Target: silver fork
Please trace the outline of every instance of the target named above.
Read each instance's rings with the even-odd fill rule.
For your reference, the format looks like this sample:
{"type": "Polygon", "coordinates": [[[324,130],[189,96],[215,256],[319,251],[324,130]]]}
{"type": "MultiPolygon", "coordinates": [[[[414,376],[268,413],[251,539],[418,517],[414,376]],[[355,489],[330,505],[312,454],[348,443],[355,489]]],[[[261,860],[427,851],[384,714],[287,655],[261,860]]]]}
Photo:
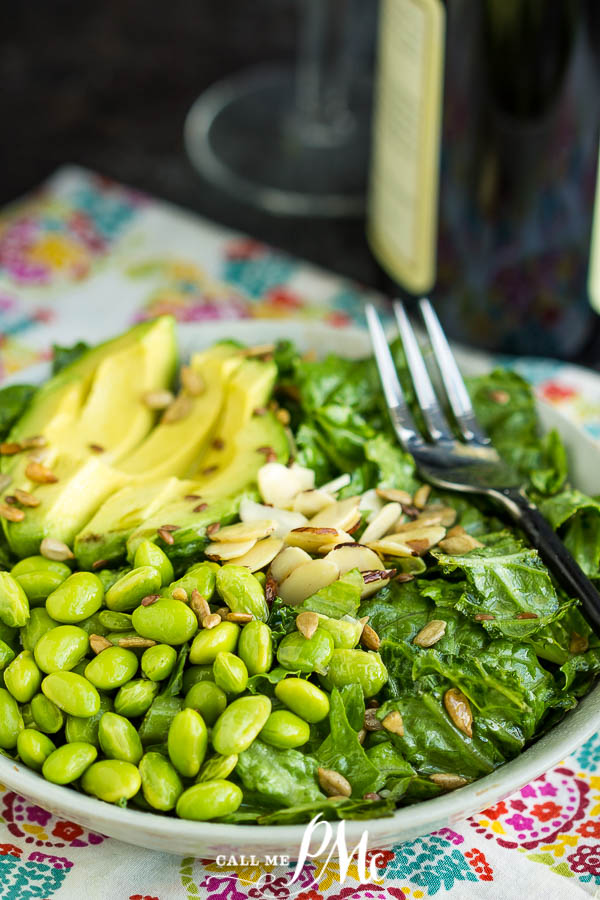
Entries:
{"type": "Polygon", "coordinates": [[[447,419],[430,378],[414,331],[402,303],[394,302],[394,311],[416,398],[427,434],[420,432],[408,407],[378,313],[372,304],[367,304],[366,315],[375,357],[393,428],[403,448],[411,453],[424,480],[443,489],[486,496],[500,506],[523,532],[569,595],[579,598],[591,624],[600,632],[600,595],[543,516],[526,495],[523,480],[502,460],[477,420],[465,385],[445,335],[433,307],[427,299],[421,299],[420,309],[455,424],[456,432],[447,419]]]}

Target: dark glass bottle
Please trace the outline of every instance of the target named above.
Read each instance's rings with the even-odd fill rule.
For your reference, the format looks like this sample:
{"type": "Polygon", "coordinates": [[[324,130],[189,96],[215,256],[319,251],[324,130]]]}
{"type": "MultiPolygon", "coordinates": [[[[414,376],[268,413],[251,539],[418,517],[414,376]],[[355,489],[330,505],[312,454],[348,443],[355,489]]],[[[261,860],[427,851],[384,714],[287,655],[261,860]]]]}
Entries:
{"type": "Polygon", "coordinates": [[[374,145],[367,235],[376,258],[406,297],[430,294],[451,337],[494,351],[575,357],[599,322],[591,303],[600,304],[600,259],[593,265],[593,253],[600,254],[600,236],[592,239],[600,132],[600,49],[598,0],[408,0],[382,0],[375,102],[374,145]]]}

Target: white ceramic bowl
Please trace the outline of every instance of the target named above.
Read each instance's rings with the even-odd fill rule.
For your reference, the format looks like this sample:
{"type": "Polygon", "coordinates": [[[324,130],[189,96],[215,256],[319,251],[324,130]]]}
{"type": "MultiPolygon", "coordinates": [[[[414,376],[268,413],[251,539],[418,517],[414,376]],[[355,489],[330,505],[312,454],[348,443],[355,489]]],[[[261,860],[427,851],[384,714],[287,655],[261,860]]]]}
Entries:
{"type": "MultiPolygon", "coordinates": [[[[120,840],[155,850],[190,856],[213,858],[220,854],[288,855],[293,860],[297,855],[304,830],[302,825],[269,827],[190,822],[129,809],[121,809],[79,793],[72,789],[51,784],[19,763],[0,756],[0,782],[61,817],[120,840]]],[[[600,728],[600,684],[554,728],[517,758],[485,777],[454,792],[398,810],[393,817],[345,823],[348,846],[353,847],[367,828],[370,845],[383,848],[456,823],[499,801],[555,765],[600,728]]],[[[302,350],[314,349],[320,356],[333,351],[353,359],[367,355],[370,349],[366,333],[357,329],[340,330],[306,322],[251,320],[180,327],[180,343],[183,356],[225,337],[234,337],[244,342],[260,344],[279,338],[292,338],[302,350]]],[[[543,428],[557,427],[567,445],[574,484],[589,493],[600,493],[600,449],[589,437],[549,406],[538,404],[543,428]]],[[[458,351],[459,362],[464,373],[476,374],[490,370],[489,358],[466,351],[458,351]]],[[[42,380],[48,376],[48,366],[38,366],[12,380],[42,380]]]]}

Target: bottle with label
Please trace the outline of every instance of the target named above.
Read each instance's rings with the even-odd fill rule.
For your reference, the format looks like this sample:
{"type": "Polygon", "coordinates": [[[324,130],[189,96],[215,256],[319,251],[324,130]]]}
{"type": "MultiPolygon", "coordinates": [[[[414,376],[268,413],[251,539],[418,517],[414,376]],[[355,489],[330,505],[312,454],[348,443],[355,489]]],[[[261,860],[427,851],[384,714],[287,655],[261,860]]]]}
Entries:
{"type": "Polygon", "coordinates": [[[379,263],[404,297],[431,296],[450,336],[488,350],[573,357],[581,351],[599,322],[592,306],[600,310],[600,193],[597,176],[600,138],[600,2],[590,0],[381,0],[367,238],[379,263]]]}

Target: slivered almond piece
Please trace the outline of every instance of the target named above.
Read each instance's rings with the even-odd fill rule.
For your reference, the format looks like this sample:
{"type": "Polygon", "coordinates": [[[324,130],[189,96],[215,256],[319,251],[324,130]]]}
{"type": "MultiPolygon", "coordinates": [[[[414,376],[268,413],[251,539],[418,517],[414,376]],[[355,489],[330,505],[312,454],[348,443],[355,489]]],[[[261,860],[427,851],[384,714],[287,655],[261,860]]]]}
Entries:
{"type": "Polygon", "coordinates": [[[288,577],[280,584],[278,593],[285,603],[295,607],[322,588],[336,581],[339,576],[339,570],[335,564],[323,559],[308,562],[294,569],[288,577]]]}
{"type": "Polygon", "coordinates": [[[329,553],[333,549],[342,545],[350,545],[353,541],[352,536],[348,533],[341,531],[337,533],[335,540],[327,538],[316,551],[317,554],[324,555],[329,553]]]}
{"type": "Polygon", "coordinates": [[[352,569],[357,569],[361,572],[371,570],[375,568],[380,568],[380,558],[373,550],[359,543],[352,543],[337,546],[327,554],[325,558],[336,563],[342,576],[352,569]]]}
{"type": "Polygon", "coordinates": [[[229,526],[221,527],[214,537],[214,541],[220,543],[237,543],[252,540],[256,541],[268,537],[275,531],[277,524],[274,520],[265,519],[248,522],[240,522],[229,526]]]}
{"type": "Polygon", "coordinates": [[[336,503],[335,497],[331,494],[320,489],[314,489],[303,491],[296,495],[293,501],[293,510],[308,517],[315,516],[320,512],[336,503]]]}
{"type": "Polygon", "coordinates": [[[445,692],[443,699],[444,706],[449,716],[456,727],[468,737],[472,737],[472,722],[473,720],[471,708],[467,698],[462,692],[455,688],[452,688],[445,692]]]}
{"type": "Polygon", "coordinates": [[[46,484],[58,482],[57,476],[49,469],[37,461],[30,461],[27,465],[25,471],[26,478],[35,483],[46,484]]]}
{"type": "Polygon", "coordinates": [[[352,788],[348,780],[340,773],[334,770],[318,767],[317,773],[319,784],[323,792],[330,797],[350,797],[352,792],[352,788]]]}
{"type": "Polygon", "coordinates": [[[382,721],[383,728],[389,732],[400,736],[404,735],[403,719],[399,711],[395,710],[385,716],[382,721]]]}
{"type": "Polygon", "coordinates": [[[446,554],[454,556],[468,554],[471,550],[485,546],[469,534],[464,534],[446,538],[440,541],[439,546],[446,554]]]}
{"type": "Polygon", "coordinates": [[[143,400],[146,406],[151,409],[158,410],[166,409],[175,400],[173,393],[168,390],[157,390],[155,391],[149,391],[143,395],[143,400]]]}
{"type": "Polygon", "coordinates": [[[361,573],[364,581],[364,585],[361,591],[361,599],[364,599],[372,595],[389,583],[390,579],[396,575],[396,569],[384,570],[379,569],[375,570],[363,571],[361,573]]]}
{"type": "Polygon", "coordinates": [[[111,642],[104,637],[96,634],[90,634],[89,639],[89,643],[91,648],[96,655],[100,653],[104,650],[109,648],[113,646],[111,642]]]}
{"type": "Polygon", "coordinates": [[[28,507],[36,507],[41,503],[40,498],[26,491],[17,488],[14,492],[14,496],[21,505],[28,507]]]}
{"type": "Polygon", "coordinates": [[[407,545],[420,554],[426,551],[441,541],[445,536],[446,530],[443,526],[437,525],[429,525],[431,526],[416,527],[387,535],[384,540],[388,542],[393,541],[407,545]]]}
{"type": "Polygon", "coordinates": [[[307,562],[311,562],[311,558],[308,553],[298,547],[285,547],[279,553],[272,562],[270,571],[274,580],[279,583],[285,580],[294,569],[307,562]]]}
{"type": "Polygon", "coordinates": [[[372,650],[376,651],[379,649],[381,642],[379,636],[372,627],[367,624],[364,624],[360,639],[361,644],[368,650],[372,650]]]}
{"type": "Polygon", "coordinates": [[[416,518],[415,524],[423,525],[434,524],[440,524],[447,528],[453,525],[456,520],[457,514],[456,510],[449,506],[435,505],[430,505],[416,518]]]}
{"type": "Polygon", "coordinates": [[[412,496],[406,491],[392,488],[388,489],[377,488],[376,491],[377,495],[386,501],[398,503],[402,505],[412,505],[412,496]]]}
{"type": "Polygon", "coordinates": [[[6,503],[0,503],[0,517],[10,522],[14,522],[14,523],[23,521],[25,517],[25,512],[21,509],[19,509],[6,503]]]}
{"type": "Polygon", "coordinates": [[[402,508],[400,504],[396,502],[391,502],[383,507],[376,515],[368,525],[361,538],[361,542],[365,544],[378,540],[385,536],[402,514],[402,508]]]}
{"type": "Polygon", "coordinates": [[[73,559],[74,555],[70,548],[64,542],[47,537],[41,541],[39,553],[47,559],[58,561],[65,561],[69,559],[73,559]]]}
{"type": "Polygon", "coordinates": [[[320,490],[335,494],[351,483],[351,476],[346,473],[320,486],[320,490]]]}
{"type": "Polygon", "coordinates": [[[418,488],[413,497],[412,501],[414,506],[418,509],[424,509],[427,503],[427,501],[431,492],[431,486],[428,484],[423,484],[418,488]]]}
{"type": "Polygon", "coordinates": [[[319,621],[319,617],[315,612],[309,611],[304,611],[297,616],[296,621],[296,628],[306,639],[310,639],[314,634],[318,627],[319,621]]]}
{"type": "Polygon", "coordinates": [[[447,773],[436,773],[429,776],[430,780],[447,791],[451,791],[466,785],[469,782],[463,777],[455,774],[447,773]]]}
{"type": "Polygon", "coordinates": [[[254,522],[260,520],[270,520],[276,523],[276,527],[271,536],[282,538],[292,529],[308,524],[308,519],[302,514],[298,512],[281,509],[261,504],[247,498],[243,498],[240,505],[239,515],[241,522],[254,522]]]}
{"type": "Polygon", "coordinates": [[[268,566],[281,550],[284,542],[280,539],[271,537],[258,541],[251,550],[247,553],[229,560],[230,563],[248,568],[252,573],[260,570],[268,566]]]}
{"type": "Polygon", "coordinates": [[[259,469],[257,477],[259,491],[264,502],[280,509],[287,509],[291,508],[295,496],[302,491],[314,488],[314,475],[312,471],[299,466],[288,467],[278,462],[273,461],[267,463],[259,469]]]}
{"type": "Polygon", "coordinates": [[[161,418],[162,424],[172,424],[186,418],[192,410],[193,406],[193,402],[192,397],[188,394],[182,393],[168,406],[161,418]]]}
{"type": "Polygon", "coordinates": [[[413,640],[414,644],[423,648],[429,648],[439,641],[445,633],[447,625],[445,620],[432,619],[418,633],[413,640]]]}
{"type": "Polygon", "coordinates": [[[191,396],[199,396],[205,392],[206,388],[205,382],[201,375],[190,366],[183,366],[180,371],[180,378],[183,389],[191,396]]]}
{"type": "Polygon", "coordinates": [[[315,515],[310,521],[310,525],[314,527],[331,527],[343,531],[347,531],[359,522],[361,517],[359,509],[360,500],[360,496],[354,496],[334,503],[315,515]]]}
{"type": "Polygon", "coordinates": [[[220,543],[214,542],[207,545],[204,552],[206,556],[212,559],[225,560],[230,560],[248,553],[254,546],[256,541],[253,539],[247,541],[220,543]]]}
{"type": "Polygon", "coordinates": [[[407,545],[396,540],[391,540],[387,537],[378,540],[369,542],[368,546],[382,556],[393,557],[411,557],[417,555],[413,549],[407,545]]]}
{"type": "Polygon", "coordinates": [[[325,527],[317,527],[309,525],[293,529],[285,536],[284,541],[288,546],[296,546],[308,552],[317,553],[321,547],[329,543],[330,549],[336,544],[342,542],[342,533],[335,528],[325,527]]]}

